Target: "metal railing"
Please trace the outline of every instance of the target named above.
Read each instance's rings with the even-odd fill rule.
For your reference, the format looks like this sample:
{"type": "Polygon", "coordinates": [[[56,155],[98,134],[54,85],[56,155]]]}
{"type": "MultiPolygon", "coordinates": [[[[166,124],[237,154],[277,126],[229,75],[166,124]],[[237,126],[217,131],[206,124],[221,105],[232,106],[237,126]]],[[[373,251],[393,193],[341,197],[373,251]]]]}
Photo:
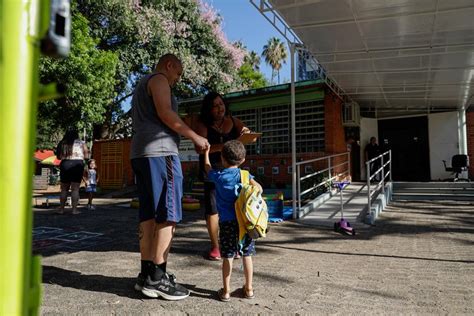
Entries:
{"type": "Polygon", "coordinates": [[[367,186],[368,212],[370,213],[372,201],[373,196],[381,190],[382,193],[385,193],[385,188],[386,178],[389,177],[388,182],[392,182],[392,160],[391,149],[374,158],[367,161],[366,164],[367,186]],[[371,184],[372,180],[376,178],[380,174],[380,178],[371,188],[371,184]],[[377,168],[372,175],[371,170],[371,164],[375,168],[377,168]],[[388,158],[386,157],[388,154],[388,158]]]}
{"type": "Polygon", "coordinates": [[[350,152],[346,152],[344,153],[331,155],[309,160],[297,162],[296,165],[297,191],[297,212],[294,212],[294,217],[296,218],[300,211],[302,206],[302,201],[303,197],[323,186],[330,186],[333,180],[344,175],[350,176],[350,152]],[[326,168],[301,176],[301,168],[303,165],[312,164],[319,161],[326,161],[326,168]],[[309,188],[305,188],[304,191],[301,191],[303,181],[308,181],[319,175],[322,175],[328,178],[314,182],[309,188]],[[336,160],[344,159],[344,161],[333,161],[338,157],[343,157],[336,160]],[[345,166],[347,167],[341,172],[337,171],[345,166]]]}

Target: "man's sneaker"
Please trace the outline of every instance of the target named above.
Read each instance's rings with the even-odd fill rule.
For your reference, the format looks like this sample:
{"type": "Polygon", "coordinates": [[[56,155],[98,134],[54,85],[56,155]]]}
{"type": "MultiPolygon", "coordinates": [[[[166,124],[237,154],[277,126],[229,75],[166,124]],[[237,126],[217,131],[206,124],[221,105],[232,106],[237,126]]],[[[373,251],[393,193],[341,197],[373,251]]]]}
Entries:
{"type": "MultiPolygon", "coordinates": [[[[143,288],[145,284],[146,278],[142,273],[138,273],[140,274],[137,276],[136,282],[134,288],[137,291],[142,291],[143,288]]],[[[169,281],[174,285],[175,283],[176,285],[176,277],[174,274],[168,273],[167,273],[169,281]]]]}
{"type": "Polygon", "coordinates": [[[137,279],[134,288],[137,291],[142,291],[143,288],[145,284],[146,278],[142,273],[139,273],[137,277],[137,279]]]}
{"type": "Polygon", "coordinates": [[[180,300],[186,298],[190,295],[190,291],[181,285],[174,282],[175,278],[171,279],[169,275],[165,272],[159,281],[152,281],[150,277],[148,276],[142,289],[142,293],[147,296],[153,298],[157,298],[160,296],[167,300],[180,300]]]}

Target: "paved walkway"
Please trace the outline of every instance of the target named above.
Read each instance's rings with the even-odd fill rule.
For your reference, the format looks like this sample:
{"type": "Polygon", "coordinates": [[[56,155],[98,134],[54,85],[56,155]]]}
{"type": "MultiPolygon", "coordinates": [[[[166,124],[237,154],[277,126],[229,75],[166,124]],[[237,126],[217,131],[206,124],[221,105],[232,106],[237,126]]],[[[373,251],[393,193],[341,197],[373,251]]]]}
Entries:
{"type": "MultiPolygon", "coordinates": [[[[220,314],[224,313],[307,314],[474,314],[474,251],[474,206],[468,203],[440,201],[432,203],[412,202],[408,203],[396,202],[377,220],[377,226],[361,229],[356,237],[338,235],[328,228],[316,227],[299,222],[288,222],[272,225],[268,238],[258,241],[255,262],[255,300],[242,299],[236,290],[230,302],[224,303],[217,300],[216,291],[221,285],[219,262],[205,261],[203,254],[208,245],[207,235],[201,213],[185,213],[185,221],[178,227],[168,266],[169,270],[177,274],[178,280],[194,291],[185,301],[170,302],[159,299],[148,299],[132,289],[139,267],[139,259],[136,224],[136,211],[111,200],[98,200],[101,205],[96,211],[85,211],[79,215],[53,215],[49,209],[35,209],[35,227],[49,227],[62,229],[64,243],[39,242],[41,233],[46,234],[45,229],[37,231],[36,252],[43,254],[43,293],[42,314],[84,315],[91,314],[109,315],[114,314],[220,314]],[[83,231],[102,235],[77,233],[83,231]]],[[[234,268],[232,287],[237,289],[244,283],[238,260],[234,268]]],[[[61,239],[50,232],[50,240],[61,239]]]]}

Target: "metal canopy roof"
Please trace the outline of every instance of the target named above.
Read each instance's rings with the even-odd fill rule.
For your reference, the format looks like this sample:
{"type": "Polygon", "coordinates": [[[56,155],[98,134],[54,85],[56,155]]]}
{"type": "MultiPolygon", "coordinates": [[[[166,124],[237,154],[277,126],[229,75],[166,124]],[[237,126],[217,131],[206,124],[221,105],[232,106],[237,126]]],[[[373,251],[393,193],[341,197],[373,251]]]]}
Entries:
{"type": "Polygon", "coordinates": [[[433,111],[463,109],[471,102],[474,89],[474,0],[293,0],[250,0],[260,11],[291,42],[303,44],[325,70],[326,74],[341,88],[342,94],[348,95],[363,108],[375,108],[381,113],[389,111],[413,109],[426,112],[433,111]]]}

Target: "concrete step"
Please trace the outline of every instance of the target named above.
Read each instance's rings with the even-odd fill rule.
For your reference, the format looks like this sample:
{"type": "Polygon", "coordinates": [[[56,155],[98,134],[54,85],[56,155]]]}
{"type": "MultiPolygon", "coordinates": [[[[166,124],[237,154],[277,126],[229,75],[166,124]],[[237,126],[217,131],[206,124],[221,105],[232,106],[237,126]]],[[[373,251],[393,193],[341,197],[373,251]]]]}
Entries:
{"type": "Polygon", "coordinates": [[[398,189],[407,188],[447,188],[451,189],[454,188],[474,188],[474,182],[393,182],[393,186],[394,190],[398,189]]]}
{"type": "Polygon", "coordinates": [[[418,200],[446,200],[467,201],[474,201],[474,194],[464,194],[456,193],[452,194],[428,193],[403,193],[395,192],[391,195],[393,200],[413,200],[411,201],[418,200]]]}
{"type": "Polygon", "coordinates": [[[418,187],[410,188],[406,187],[408,188],[396,188],[395,187],[394,192],[398,194],[410,193],[426,194],[424,193],[431,194],[470,194],[474,196],[474,188],[440,188],[418,187]]]}

